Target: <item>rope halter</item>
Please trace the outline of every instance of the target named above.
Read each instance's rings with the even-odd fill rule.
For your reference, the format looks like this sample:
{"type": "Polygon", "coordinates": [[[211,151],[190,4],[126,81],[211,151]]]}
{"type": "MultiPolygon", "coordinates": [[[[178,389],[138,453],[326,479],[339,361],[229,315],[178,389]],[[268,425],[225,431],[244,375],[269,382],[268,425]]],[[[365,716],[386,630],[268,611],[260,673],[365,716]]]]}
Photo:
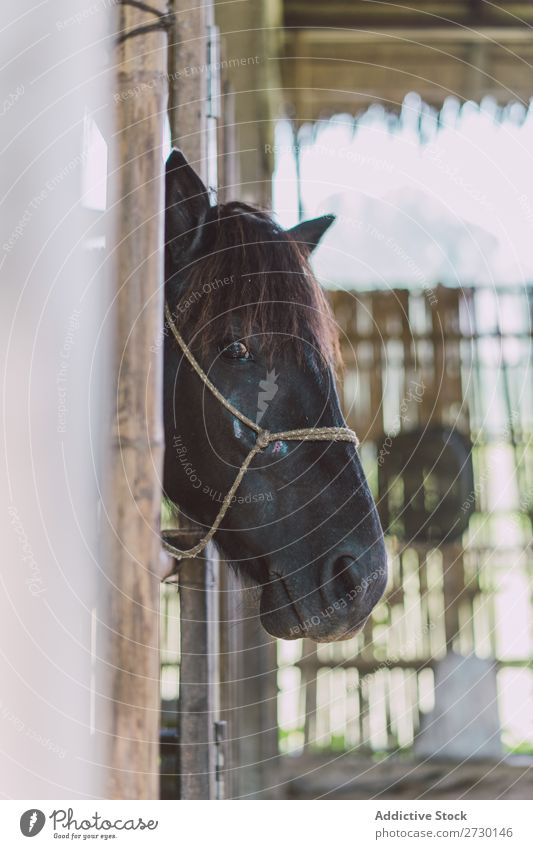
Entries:
{"type": "Polygon", "coordinates": [[[296,429],[272,433],[259,427],[257,423],[250,419],[225,398],[209,378],[193,355],[177,328],[167,303],[165,307],[166,320],[178,345],[194,370],[216,399],[234,416],[256,433],[255,444],[245,458],[234,480],[223,501],[220,509],[211,527],[197,544],[187,550],[180,550],[166,540],[162,540],[163,548],[177,559],[194,558],[205,548],[215,534],[228,510],[246,472],[255,456],[275,441],[326,441],[335,442],[339,441],[353,443],[357,448],[359,441],[355,432],[346,427],[325,427],[296,429]]]}

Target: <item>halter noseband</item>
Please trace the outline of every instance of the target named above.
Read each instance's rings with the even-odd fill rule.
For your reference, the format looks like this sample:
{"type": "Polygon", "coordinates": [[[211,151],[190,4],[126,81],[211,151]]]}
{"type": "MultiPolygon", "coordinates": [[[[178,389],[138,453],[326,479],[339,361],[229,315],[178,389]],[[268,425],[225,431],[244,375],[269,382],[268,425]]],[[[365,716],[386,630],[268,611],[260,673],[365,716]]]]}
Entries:
{"type": "Polygon", "coordinates": [[[234,481],[223,501],[220,509],[210,529],[196,545],[186,550],[180,550],[165,540],[161,540],[164,548],[177,559],[194,558],[206,547],[218,529],[231,504],[233,498],[242,480],[254,457],[268,446],[271,442],[292,440],[305,441],[337,441],[352,442],[357,448],[359,441],[355,432],[346,427],[330,427],[297,429],[272,433],[261,428],[226,399],[211,381],[191,352],[176,326],[167,303],[165,307],[166,320],[181,350],[202,381],[220,403],[239,420],[256,433],[256,442],[244,460],[234,481]]]}

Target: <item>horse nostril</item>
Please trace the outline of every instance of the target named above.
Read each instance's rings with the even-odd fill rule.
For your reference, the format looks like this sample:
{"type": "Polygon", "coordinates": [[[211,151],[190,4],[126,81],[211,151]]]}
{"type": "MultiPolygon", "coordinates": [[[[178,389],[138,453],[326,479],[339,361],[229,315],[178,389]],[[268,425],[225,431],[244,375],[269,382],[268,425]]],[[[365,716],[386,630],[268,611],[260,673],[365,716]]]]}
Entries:
{"type": "Polygon", "coordinates": [[[334,598],[338,601],[345,600],[346,602],[353,601],[357,592],[357,598],[361,598],[364,593],[364,587],[361,581],[356,559],[348,554],[334,559],[326,570],[324,583],[325,595],[328,600],[334,598]]]}

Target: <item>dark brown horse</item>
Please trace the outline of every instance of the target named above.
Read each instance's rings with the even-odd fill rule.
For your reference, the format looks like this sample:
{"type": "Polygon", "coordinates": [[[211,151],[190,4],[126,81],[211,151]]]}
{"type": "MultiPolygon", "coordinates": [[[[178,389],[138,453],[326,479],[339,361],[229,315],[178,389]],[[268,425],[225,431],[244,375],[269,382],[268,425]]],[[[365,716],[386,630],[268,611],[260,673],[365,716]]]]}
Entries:
{"type": "MultiPolygon", "coordinates": [[[[212,383],[233,406],[270,433],[301,428],[345,427],[333,379],[339,351],[330,309],[308,263],[308,256],[334,219],[330,215],[284,230],[266,213],[239,202],[212,206],[205,186],[179,151],[173,151],[166,166],[166,299],[174,323],[212,383]]],[[[260,615],[264,628],[273,635],[289,639],[305,636],[318,641],[346,639],[360,629],[384,590],[387,570],[382,528],[354,445],[346,442],[278,440],[254,457],[214,538],[227,560],[261,589],[260,615]]],[[[187,361],[167,325],[165,336],[164,414],[166,444],[163,488],[168,499],[207,530],[212,524],[257,434],[224,408],[187,361]]]]}

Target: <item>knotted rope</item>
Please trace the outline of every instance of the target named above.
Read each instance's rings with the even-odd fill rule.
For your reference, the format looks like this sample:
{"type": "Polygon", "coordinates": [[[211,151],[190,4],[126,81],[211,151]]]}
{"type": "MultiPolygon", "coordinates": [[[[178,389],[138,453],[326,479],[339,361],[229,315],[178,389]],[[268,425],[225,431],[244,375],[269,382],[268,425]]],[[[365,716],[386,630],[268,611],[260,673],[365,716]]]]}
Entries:
{"type": "Polygon", "coordinates": [[[233,415],[257,434],[255,444],[245,458],[234,480],[223,501],[220,509],[210,529],[196,545],[186,550],[181,550],[164,540],[162,541],[163,547],[177,559],[194,558],[206,547],[218,529],[231,504],[233,497],[238,489],[246,472],[255,456],[273,442],[293,440],[298,441],[336,441],[352,442],[357,448],[359,441],[355,432],[346,427],[303,428],[271,433],[261,428],[226,399],[209,378],[195,358],[177,328],[171,314],[168,304],[164,304],[166,320],[180,348],[194,370],[216,399],[233,415]]]}

